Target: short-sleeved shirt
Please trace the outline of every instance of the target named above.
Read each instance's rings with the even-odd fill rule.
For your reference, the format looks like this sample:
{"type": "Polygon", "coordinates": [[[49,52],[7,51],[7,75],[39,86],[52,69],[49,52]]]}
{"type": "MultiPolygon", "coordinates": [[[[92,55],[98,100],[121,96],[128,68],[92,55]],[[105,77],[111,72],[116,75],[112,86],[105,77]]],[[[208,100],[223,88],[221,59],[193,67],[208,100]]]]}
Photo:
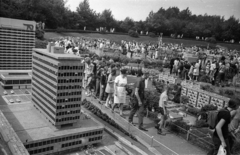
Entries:
{"type": "MultiPolygon", "coordinates": [[[[231,119],[231,115],[229,111],[230,110],[225,109],[221,109],[218,113],[217,118],[217,122],[218,122],[222,119],[226,120],[225,121],[224,126],[223,124],[221,131],[222,129],[222,133],[225,140],[226,139],[228,138],[229,129],[228,131],[228,126],[230,123],[231,119]]],[[[214,134],[217,138],[218,136],[217,131],[215,129],[214,134]]]]}
{"type": "Polygon", "coordinates": [[[164,101],[165,103],[168,99],[168,96],[165,90],[160,96],[159,105],[159,107],[163,107],[164,101]]]}
{"type": "Polygon", "coordinates": [[[137,89],[138,87],[138,93],[141,100],[143,103],[143,101],[145,98],[144,89],[145,91],[145,79],[141,78],[141,79],[137,81],[135,86],[136,86],[137,89]]]}

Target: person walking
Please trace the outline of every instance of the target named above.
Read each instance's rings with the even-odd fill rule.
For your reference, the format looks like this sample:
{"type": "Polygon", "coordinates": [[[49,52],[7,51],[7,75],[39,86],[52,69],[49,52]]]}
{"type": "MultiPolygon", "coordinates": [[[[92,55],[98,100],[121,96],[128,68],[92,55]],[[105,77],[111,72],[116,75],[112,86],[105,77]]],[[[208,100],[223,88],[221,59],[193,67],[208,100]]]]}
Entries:
{"type": "Polygon", "coordinates": [[[225,71],[226,67],[225,66],[225,62],[220,62],[219,65],[220,65],[219,72],[219,85],[223,87],[224,87],[225,77],[225,71]]]}
{"type": "Polygon", "coordinates": [[[101,75],[103,71],[103,67],[99,66],[97,70],[96,79],[96,84],[95,88],[96,88],[95,92],[95,96],[98,97],[100,93],[100,83],[101,75]]]}
{"type": "MultiPolygon", "coordinates": [[[[227,155],[228,155],[232,154],[230,153],[229,136],[229,132],[228,127],[231,121],[231,112],[237,108],[236,102],[234,100],[230,100],[228,104],[228,107],[225,108],[220,110],[217,115],[216,122],[217,120],[217,124],[214,131],[212,138],[213,142],[213,146],[212,150],[209,151],[207,155],[217,155],[220,146],[221,146],[226,149],[227,155]]],[[[232,117],[234,117],[233,115],[232,117]]]]}
{"type": "Polygon", "coordinates": [[[91,95],[90,87],[89,87],[92,80],[93,74],[94,65],[92,64],[90,59],[88,56],[85,60],[86,64],[85,62],[85,72],[84,70],[85,76],[84,81],[85,85],[84,86],[86,90],[86,95],[89,96],[91,95]]]}
{"type": "Polygon", "coordinates": [[[127,70],[125,69],[121,69],[120,74],[120,75],[115,78],[114,91],[114,104],[112,108],[112,112],[114,112],[116,106],[118,105],[120,110],[120,116],[124,117],[123,116],[123,105],[126,104],[126,90],[127,82],[127,78],[126,73],[127,75],[127,70]]]}
{"type": "Polygon", "coordinates": [[[108,96],[105,104],[105,107],[110,108],[110,100],[111,102],[113,98],[114,88],[114,82],[116,74],[116,70],[114,69],[112,70],[111,71],[111,72],[108,77],[106,89],[107,90],[105,90],[107,94],[108,92],[108,96]]]}
{"type": "Polygon", "coordinates": [[[162,131],[165,125],[165,121],[167,120],[168,110],[167,112],[166,105],[168,100],[169,92],[170,88],[169,90],[169,86],[166,85],[164,89],[164,90],[160,96],[159,105],[159,111],[161,115],[161,119],[158,126],[156,127],[158,130],[158,134],[162,134],[162,131]]]}
{"type": "Polygon", "coordinates": [[[99,99],[102,101],[106,100],[105,99],[105,90],[107,82],[107,77],[106,73],[107,73],[106,69],[103,69],[102,73],[101,71],[100,84],[100,94],[99,99]]]}
{"type": "Polygon", "coordinates": [[[130,124],[133,124],[133,118],[136,112],[138,112],[138,127],[140,130],[147,131],[147,130],[143,128],[143,119],[145,115],[145,111],[147,107],[146,108],[145,95],[145,80],[148,79],[149,75],[149,73],[148,72],[144,70],[141,79],[136,82],[135,86],[135,90],[134,95],[133,95],[131,100],[132,104],[132,108],[130,112],[129,119],[130,120],[128,120],[130,124]]]}
{"type": "Polygon", "coordinates": [[[200,64],[199,61],[195,64],[193,72],[193,81],[195,79],[197,82],[198,80],[200,68],[200,64]]]}

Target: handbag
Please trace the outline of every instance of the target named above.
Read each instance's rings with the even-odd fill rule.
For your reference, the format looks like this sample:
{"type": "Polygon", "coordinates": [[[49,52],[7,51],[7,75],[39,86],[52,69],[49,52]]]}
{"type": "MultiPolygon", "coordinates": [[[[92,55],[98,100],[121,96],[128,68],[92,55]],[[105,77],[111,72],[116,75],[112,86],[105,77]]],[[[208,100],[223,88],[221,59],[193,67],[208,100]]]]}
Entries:
{"type": "Polygon", "coordinates": [[[221,145],[220,145],[217,155],[226,155],[227,154],[225,148],[221,145]]]}

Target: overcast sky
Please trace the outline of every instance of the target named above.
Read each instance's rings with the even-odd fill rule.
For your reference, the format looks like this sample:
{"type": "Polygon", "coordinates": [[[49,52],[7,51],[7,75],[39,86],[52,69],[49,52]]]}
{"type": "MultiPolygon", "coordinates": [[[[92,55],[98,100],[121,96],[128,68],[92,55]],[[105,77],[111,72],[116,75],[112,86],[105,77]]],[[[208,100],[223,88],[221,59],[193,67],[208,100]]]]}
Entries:
{"type": "MultiPolygon", "coordinates": [[[[189,7],[193,14],[204,14],[206,13],[210,15],[219,15],[224,16],[226,20],[232,15],[233,15],[240,20],[240,0],[89,0],[90,8],[97,12],[101,12],[105,9],[111,9],[115,19],[119,20],[123,20],[127,17],[130,17],[137,21],[141,20],[145,20],[148,15],[150,11],[157,12],[161,7],[166,8],[176,6],[182,10],[189,7]]],[[[72,11],[76,11],[76,7],[84,0],[68,0],[67,5],[72,11]]]]}

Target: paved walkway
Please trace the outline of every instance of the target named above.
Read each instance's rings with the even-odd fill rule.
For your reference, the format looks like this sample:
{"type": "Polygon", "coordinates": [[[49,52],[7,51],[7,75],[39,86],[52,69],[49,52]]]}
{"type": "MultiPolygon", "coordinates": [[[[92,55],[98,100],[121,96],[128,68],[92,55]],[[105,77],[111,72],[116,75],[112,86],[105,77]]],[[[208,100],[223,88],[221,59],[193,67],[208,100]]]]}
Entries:
{"type": "MultiPolygon", "coordinates": [[[[147,144],[153,147],[164,155],[188,155],[192,154],[197,155],[202,155],[207,153],[203,151],[203,150],[189,143],[185,140],[171,133],[168,133],[168,134],[164,136],[160,135],[157,134],[157,130],[154,128],[155,124],[153,121],[148,118],[144,118],[144,127],[148,129],[148,131],[146,132],[140,130],[136,127],[128,124],[127,118],[129,114],[129,111],[125,111],[124,113],[126,117],[125,119],[120,116],[119,116],[118,112],[112,113],[110,109],[105,108],[103,105],[99,104],[98,100],[92,97],[87,97],[86,99],[90,101],[110,117],[119,123],[126,130],[130,132],[134,135],[138,137],[142,140],[144,140],[142,142],[147,144]]],[[[134,117],[134,123],[137,123],[138,121],[136,117],[134,117]]]]}

